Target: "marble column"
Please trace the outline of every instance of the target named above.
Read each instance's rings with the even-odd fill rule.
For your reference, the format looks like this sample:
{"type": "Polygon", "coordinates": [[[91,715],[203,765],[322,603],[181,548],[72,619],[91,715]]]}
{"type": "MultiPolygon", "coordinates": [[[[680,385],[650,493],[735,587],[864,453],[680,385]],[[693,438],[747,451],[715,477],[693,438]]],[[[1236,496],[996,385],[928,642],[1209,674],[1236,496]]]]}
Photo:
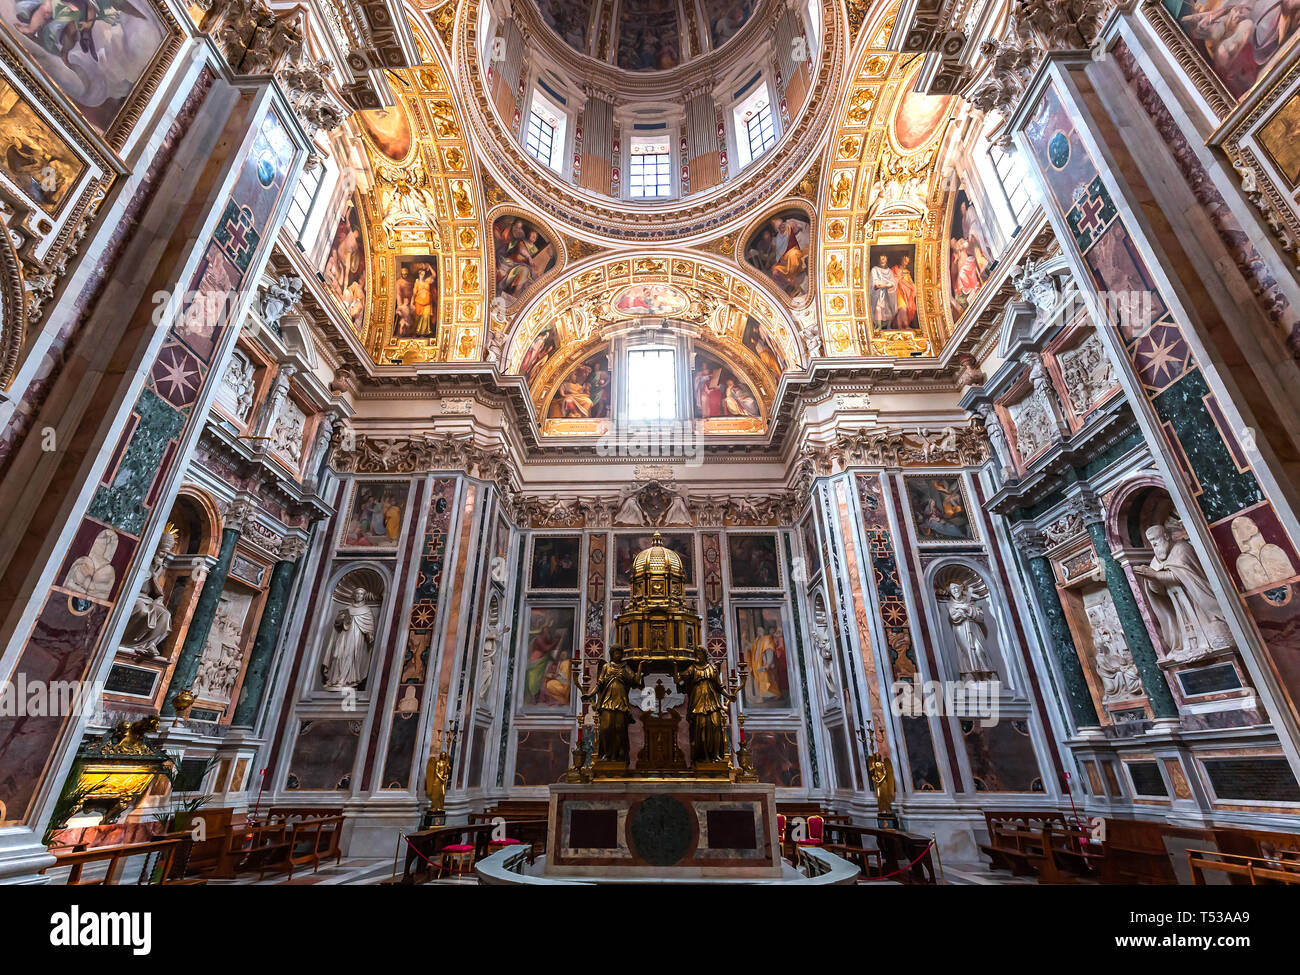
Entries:
{"type": "Polygon", "coordinates": [[[1084,674],[1078,652],[1065,618],[1051,565],[1046,556],[1041,533],[1031,524],[1023,523],[1012,527],[1013,540],[1020,557],[1027,569],[1027,576],[1036,593],[1038,605],[1046,625],[1052,652],[1056,655],[1067,705],[1077,728],[1096,727],[1100,724],[1084,674]]]}
{"type": "Polygon", "coordinates": [[[1077,507],[1082,517],[1104,570],[1106,584],[1115,607],[1128,646],[1137,668],[1155,718],[1177,718],[1178,710],[1170,691],[1126,575],[1113,556],[1105,532],[1103,513],[1099,504],[1093,499],[1083,499],[1077,507]]]}
{"type": "Polygon", "coordinates": [[[1105,571],[1106,583],[1119,617],[1126,641],[1136,664],[1155,717],[1177,717],[1178,712],[1145,625],[1126,575],[1113,556],[1102,523],[1088,523],[1088,531],[1105,571]]]}
{"type": "Polygon", "coordinates": [[[308,541],[303,537],[291,536],[284,540],[280,548],[280,558],[273,568],[266,601],[252,649],[240,695],[234,711],[232,725],[252,728],[260,707],[291,594],[299,560],[307,549],[308,541]]]}
{"type": "Polygon", "coordinates": [[[208,573],[198,600],[171,679],[168,696],[161,712],[166,716],[176,716],[175,695],[193,684],[228,576],[236,545],[242,532],[245,521],[253,512],[252,505],[245,501],[234,501],[228,510],[224,520],[221,545],[216,563],[208,573]]]}

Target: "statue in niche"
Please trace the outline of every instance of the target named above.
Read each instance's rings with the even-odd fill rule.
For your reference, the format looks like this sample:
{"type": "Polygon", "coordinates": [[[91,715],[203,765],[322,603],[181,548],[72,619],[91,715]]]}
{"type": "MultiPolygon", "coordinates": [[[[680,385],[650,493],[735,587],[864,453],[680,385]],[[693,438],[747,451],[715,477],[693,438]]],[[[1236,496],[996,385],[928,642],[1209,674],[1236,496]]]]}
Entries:
{"type": "Polygon", "coordinates": [[[824,627],[818,626],[814,632],[814,641],[818,655],[821,660],[824,680],[828,696],[833,698],[836,694],[838,689],[834,671],[834,658],[832,648],[832,642],[824,627]]]}
{"type": "Polygon", "coordinates": [[[365,589],[358,587],[352,591],[351,602],[340,609],[333,620],[334,633],[323,657],[322,672],[325,688],[331,690],[355,689],[366,679],[376,626],[374,614],[368,602],[368,594],[365,589]]]}
{"type": "Polygon", "coordinates": [[[177,538],[170,526],[163,533],[142,587],[136,596],[134,606],[122,637],[122,648],[136,654],[143,659],[163,659],[157,649],[171,632],[171,613],[166,604],[164,586],[166,565],[177,544],[177,538]]]}
{"type": "Polygon", "coordinates": [[[1172,660],[1179,662],[1195,661],[1233,646],[1231,633],[1194,550],[1181,530],[1176,535],[1166,523],[1147,527],[1143,535],[1152,546],[1153,556],[1148,565],[1136,565],[1133,571],[1140,579],[1172,660]]]}
{"type": "Polygon", "coordinates": [[[964,582],[956,579],[947,585],[946,596],[941,593],[939,598],[948,600],[947,615],[955,638],[959,675],[964,679],[981,681],[998,679],[998,674],[983,644],[986,634],[984,610],[977,604],[980,598],[987,596],[987,591],[982,582],[975,580],[964,582]]]}
{"type": "Polygon", "coordinates": [[[510,629],[508,625],[502,628],[495,625],[489,625],[484,633],[481,666],[481,673],[478,694],[480,700],[485,699],[491,691],[494,674],[495,655],[501,643],[510,629]]]}
{"type": "Polygon", "coordinates": [[[1241,552],[1236,561],[1236,566],[1244,591],[1252,591],[1280,585],[1295,575],[1296,571],[1289,555],[1279,546],[1266,540],[1257,524],[1249,516],[1243,515],[1233,519],[1231,526],[1233,537],[1241,552]]]}
{"type": "Polygon", "coordinates": [[[995,460],[1004,476],[1011,474],[1013,470],[1010,460],[1011,454],[1006,436],[996,412],[990,404],[984,404],[979,407],[979,414],[982,418],[984,428],[991,446],[995,460]]]}
{"type": "Polygon", "coordinates": [[[634,672],[623,660],[623,650],[618,647],[610,647],[609,660],[602,665],[598,673],[595,689],[582,697],[584,701],[596,700],[595,709],[598,716],[598,761],[620,763],[629,762],[629,726],[631,722],[629,692],[631,688],[644,686],[641,671],[634,672]]]}
{"type": "Polygon", "coordinates": [[[426,766],[426,793],[430,800],[430,812],[440,812],[444,810],[446,786],[451,774],[451,766],[450,757],[446,750],[440,750],[436,757],[431,757],[426,766]]]}
{"type": "Polygon", "coordinates": [[[728,706],[735,696],[724,687],[717,667],[709,661],[706,650],[700,646],[696,651],[696,662],[681,672],[677,679],[679,690],[686,696],[692,756],[693,763],[722,763],[728,760],[728,706]]]}
{"type": "Polygon", "coordinates": [[[1136,664],[1121,634],[1119,621],[1113,604],[1107,600],[1086,608],[1086,613],[1092,634],[1095,667],[1103,689],[1102,704],[1139,697],[1144,693],[1136,664]]]}

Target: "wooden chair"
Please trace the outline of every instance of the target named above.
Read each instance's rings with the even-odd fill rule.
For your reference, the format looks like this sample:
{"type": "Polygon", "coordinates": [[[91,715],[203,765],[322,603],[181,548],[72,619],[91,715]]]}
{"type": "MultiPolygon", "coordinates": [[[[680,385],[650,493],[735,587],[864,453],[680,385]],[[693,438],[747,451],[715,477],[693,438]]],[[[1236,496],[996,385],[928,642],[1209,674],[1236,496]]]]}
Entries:
{"type": "Polygon", "coordinates": [[[802,849],[809,847],[822,847],[825,840],[825,818],[819,814],[814,814],[807,817],[806,823],[807,827],[807,836],[802,839],[795,841],[799,852],[798,865],[802,865],[803,859],[802,849]]]}

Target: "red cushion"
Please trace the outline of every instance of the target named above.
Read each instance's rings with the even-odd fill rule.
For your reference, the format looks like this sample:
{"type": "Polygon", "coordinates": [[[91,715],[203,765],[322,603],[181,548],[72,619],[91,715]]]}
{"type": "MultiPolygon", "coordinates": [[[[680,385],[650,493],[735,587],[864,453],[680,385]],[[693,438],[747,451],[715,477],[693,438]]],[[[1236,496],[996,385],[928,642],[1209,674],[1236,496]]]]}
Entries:
{"type": "Polygon", "coordinates": [[[502,846],[521,845],[523,841],[516,839],[508,838],[490,840],[489,846],[502,846]]]}
{"type": "Polygon", "coordinates": [[[442,852],[471,852],[474,850],[474,846],[469,844],[450,844],[442,848],[442,852]]]}
{"type": "Polygon", "coordinates": [[[821,846],[821,840],[819,839],[807,838],[805,839],[797,840],[796,845],[804,845],[821,846]]]}

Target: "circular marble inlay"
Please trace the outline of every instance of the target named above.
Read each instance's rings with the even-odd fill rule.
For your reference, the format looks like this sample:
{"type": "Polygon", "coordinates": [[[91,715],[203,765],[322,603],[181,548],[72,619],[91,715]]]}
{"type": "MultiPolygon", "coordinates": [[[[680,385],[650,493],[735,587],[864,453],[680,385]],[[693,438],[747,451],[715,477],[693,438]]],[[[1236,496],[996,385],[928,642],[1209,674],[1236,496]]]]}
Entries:
{"type": "Polygon", "coordinates": [[[1070,156],[1069,138],[1064,132],[1058,131],[1051,138],[1048,145],[1048,158],[1053,167],[1060,169],[1064,167],[1068,161],[1070,156]]]}
{"type": "Polygon", "coordinates": [[[670,866],[680,861],[690,849],[692,841],[692,815],[684,804],[671,796],[657,795],[646,799],[633,810],[628,826],[628,832],[637,852],[644,861],[655,866],[670,866]]]}

